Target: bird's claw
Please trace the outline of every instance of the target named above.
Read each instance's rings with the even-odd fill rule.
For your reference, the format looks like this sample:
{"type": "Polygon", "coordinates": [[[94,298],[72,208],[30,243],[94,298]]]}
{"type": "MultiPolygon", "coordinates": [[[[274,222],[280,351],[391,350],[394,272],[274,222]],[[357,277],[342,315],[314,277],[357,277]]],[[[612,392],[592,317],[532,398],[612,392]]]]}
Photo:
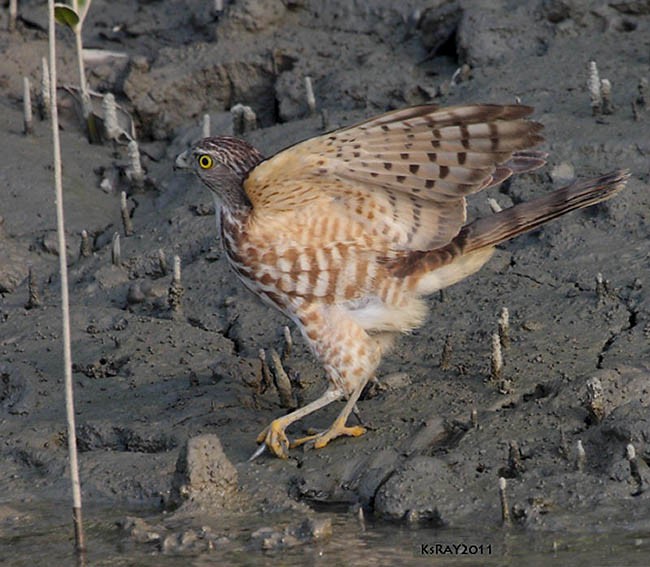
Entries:
{"type": "Polygon", "coordinates": [[[280,419],[275,420],[257,436],[257,442],[260,446],[249,460],[253,460],[263,453],[265,449],[270,450],[273,454],[282,459],[287,459],[289,450],[308,443],[313,445],[314,448],[319,449],[325,447],[332,440],[342,436],[358,437],[364,434],[368,430],[360,425],[350,426],[345,425],[345,420],[338,418],[329,429],[319,432],[313,430],[309,430],[308,435],[290,442],[285,433],[286,424],[280,419]]]}
{"type": "Polygon", "coordinates": [[[343,436],[358,437],[362,435],[367,431],[365,427],[359,426],[346,426],[344,421],[337,419],[330,428],[322,432],[311,434],[290,443],[290,448],[294,448],[311,442],[316,450],[324,447],[331,441],[336,438],[343,436]]]}
{"type": "Polygon", "coordinates": [[[248,462],[252,462],[254,460],[266,451],[267,447],[266,444],[260,444],[253,454],[248,460],[248,462]]]}
{"type": "MultiPolygon", "coordinates": [[[[274,454],[278,457],[284,459],[288,459],[288,451],[291,445],[285,433],[285,426],[280,418],[271,422],[269,426],[260,433],[257,438],[257,444],[263,444],[262,447],[266,447],[274,454]]],[[[251,460],[263,452],[264,449],[258,449],[251,460]]]]}

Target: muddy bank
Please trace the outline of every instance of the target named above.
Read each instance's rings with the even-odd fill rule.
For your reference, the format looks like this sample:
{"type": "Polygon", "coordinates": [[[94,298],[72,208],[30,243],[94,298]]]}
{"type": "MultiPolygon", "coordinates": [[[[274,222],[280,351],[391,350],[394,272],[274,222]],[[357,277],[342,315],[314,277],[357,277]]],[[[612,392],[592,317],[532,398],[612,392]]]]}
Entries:
{"type": "MultiPolygon", "coordinates": [[[[237,1],[215,15],[211,3],[183,1],[148,2],[126,11],[126,2],[94,2],[85,34],[86,46],[126,54],[88,67],[92,86],[99,91],[111,90],[133,115],[149,182],[145,191],[134,191],[126,178],[126,148],[88,145],[74,120],[65,113],[62,131],[79,447],[84,500],[112,507],[146,506],[154,514],[123,514],[119,539],[169,552],[213,553],[291,546],[334,552],[342,530],[339,512],[413,527],[473,528],[502,525],[497,478],[505,477],[512,523],[532,531],[584,532],[647,529],[650,350],[648,136],[649,113],[637,84],[650,75],[647,53],[650,19],[646,3],[530,2],[513,10],[508,2],[404,2],[397,9],[393,2],[237,1]],[[380,382],[358,406],[369,431],[363,438],[338,440],[322,451],[294,450],[286,462],[264,457],[248,464],[258,432],[284,411],[276,388],[261,388],[259,349],[283,351],[286,320],[249,295],[229,270],[217,239],[211,197],[194,180],[172,173],[173,156],[200,135],[200,117],[209,112],[214,134],[232,129],[229,108],[238,102],[252,106],[260,126],[246,137],[268,155],[293,142],[389,109],[424,102],[509,102],[516,99],[536,107],[535,118],[544,123],[549,166],[471,200],[469,217],[490,214],[487,196],[505,207],[548,191],[564,175],[590,176],[623,166],[633,172],[628,188],[611,202],[572,215],[501,247],[481,273],[429,300],[430,318],[421,329],[401,339],[380,370],[380,382]],[[223,450],[222,466],[204,473],[196,490],[179,478],[178,461],[190,439],[215,434],[223,450]],[[491,337],[503,306],[510,312],[510,339],[502,381],[489,381],[491,337]],[[590,59],[612,84],[614,113],[593,117],[585,82],[590,59]],[[168,303],[173,255],[182,263],[182,308],[174,313],[168,303]],[[121,224],[119,192],[125,190],[135,234],[126,237],[121,224]],[[318,107],[311,115],[304,93],[304,76],[311,76],[318,107]],[[186,498],[207,502],[208,510],[183,512],[186,498]],[[121,263],[111,263],[113,234],[120,233],[121,263]],[[80,231],[90,234],[92,255],[80,255],[80,231]],[[631,443],[637,456],[632,465],[626,451],[631,443]],[[451,78],[465,62],[472,70],[451,78]],[[161,512],[172,504],[180,507],[174,515],[161,512]]],[[[23,2],[17,32],[2,31],[2,166],[0,177],[0,419],[3,437],[0,482],[4,489],[1,534],[24,533],[30,524],[19,512],[29,503],[64,500],[68,492],[60,345],[60,321],[48,122],[36,122],[34,136],[22,135],[22,74],[38,84],[40,59],[47,52],[41,3],[23,2]],[[27,310],[30,265],[41,305],[27,310]]],[[[324,389],[323,373],[293,328],[294,347],[284,359],[298,404],[313,400],[324,389]]],[[[332,405],[288,432],[296,437],[309,427],[326,428],[341,408],[332,405]]],[[[75,81],[72,40],[61,32],[61,81],[75,81]]]]}

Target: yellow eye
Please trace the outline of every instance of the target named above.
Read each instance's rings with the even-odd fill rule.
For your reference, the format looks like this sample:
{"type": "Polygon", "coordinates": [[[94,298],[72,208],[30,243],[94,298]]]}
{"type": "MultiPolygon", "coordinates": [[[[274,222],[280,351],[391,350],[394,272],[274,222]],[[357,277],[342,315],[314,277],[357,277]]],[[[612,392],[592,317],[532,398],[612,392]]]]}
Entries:
{"type": "Polygon", "coordinates": [[[208,169],[212,167],[213,167],[214,163],[212,158],[208,155],[203,154],[199,156],[198,160],[199,166],[203,169],[208,169]]]}

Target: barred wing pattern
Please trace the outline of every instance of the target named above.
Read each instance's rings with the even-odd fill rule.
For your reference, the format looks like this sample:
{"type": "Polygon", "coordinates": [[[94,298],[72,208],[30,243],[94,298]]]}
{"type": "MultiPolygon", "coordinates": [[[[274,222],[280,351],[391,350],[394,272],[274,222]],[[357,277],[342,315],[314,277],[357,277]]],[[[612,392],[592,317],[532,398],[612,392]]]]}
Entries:
{"type": "Polygon", "coordinates": [[[244,188],[256,212],[266,214],[303,208],[316,201],[325,204],[335,201],[343,206],[351,222],[362,223],[373,237],[383,239],[394,250],[428,249],[446,245],[459,231],[466,221],[465,196],[501,182],[513,174],[534,169],[544,164],[545,154],[527,149],[541,141],[541,124],[525,119],[533,110],[525,106],[470,105],[439,109],[431,104],[391,112],[354,126],[302,142],[283,151],[258,165],[245,180],[244,188]]]}

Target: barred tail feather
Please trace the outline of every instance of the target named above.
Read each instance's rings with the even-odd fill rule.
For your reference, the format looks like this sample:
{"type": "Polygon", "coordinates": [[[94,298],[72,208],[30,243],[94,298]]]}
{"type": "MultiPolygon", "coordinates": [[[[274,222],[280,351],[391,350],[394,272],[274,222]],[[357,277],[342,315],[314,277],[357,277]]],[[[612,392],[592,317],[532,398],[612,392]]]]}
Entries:
{"type": "Polygon", "coordinates": [[[414,286],[418,293],[429,294],[455,283],[477,271],[490,258],[495,246],[509,239],[534,229],[571,211],[597,204],[610,198],[624,188],[629,176],[627,170],[617,170],[604,176],[571,184],[534,200],[516,205],[491,216],[477,220],[465,226],[453,240],[445,246],[434,250],[411,252],[395,261],[391,267],[392,276],[413,278],[414,286]]]}
{"type": "Polygon", "coordinates": [[[479,219],[463,228],[456,238],[464,254],[487,246],[494,246],[516,236],[537,228],[543,224],[574,210],[594,205],[610,198],[624,188],[629,175],[628,171],[618,170],[604,176],[580,182],[575,182],[542,197],[511,207],[489,217],[479,219]]]}

